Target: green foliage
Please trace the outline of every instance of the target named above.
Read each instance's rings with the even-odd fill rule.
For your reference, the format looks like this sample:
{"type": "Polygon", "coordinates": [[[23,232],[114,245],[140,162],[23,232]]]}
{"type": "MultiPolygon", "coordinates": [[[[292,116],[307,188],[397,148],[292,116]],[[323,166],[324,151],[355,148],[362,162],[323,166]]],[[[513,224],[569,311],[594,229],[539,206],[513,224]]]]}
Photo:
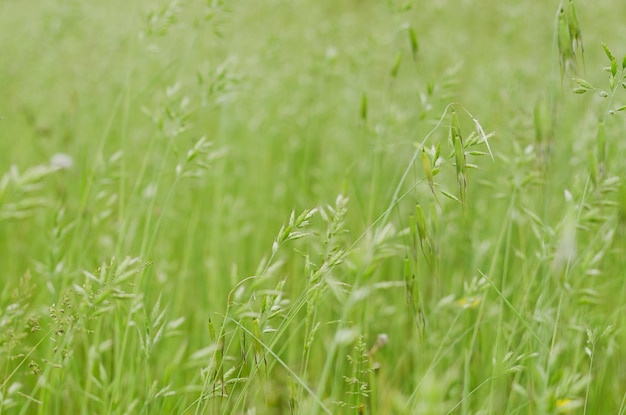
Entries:
{"type": "Polygon", "coordinates": [[[624,369],[625,320],[626,185],[624,181],[626,61],[614,28],[620,27],[626,6],[603,0],[590,4],[564,0],[560,4],[495,2],[425,3],[403,0],[347,2],[274,0],[251,3],[219,1],[36,2],[0,2],[0,91],[0,328],[0,414],[336,414],[407,414],[626,413],[624,369]]]}

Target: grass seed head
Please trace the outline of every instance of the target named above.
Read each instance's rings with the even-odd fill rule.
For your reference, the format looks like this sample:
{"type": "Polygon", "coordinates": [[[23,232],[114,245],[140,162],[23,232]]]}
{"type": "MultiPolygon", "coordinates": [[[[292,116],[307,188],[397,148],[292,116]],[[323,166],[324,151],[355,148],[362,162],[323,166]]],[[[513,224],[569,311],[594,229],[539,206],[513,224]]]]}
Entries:
{"type": "Polygon", "coordinates": [[[397,76],[402,62],[403,56],[401,52],[398,52],[395,57],[390,74],[392,78],[396,78],[397,76]]]}
{"type": "Polygon", "coordinates": [[[417,204],[416,205],[416,223],[417,227],[418,235],[421,241],[423,242],[427,236],[427,233],[425,220],[424,216],[423,211],[419,203],[417,204]]]}
{"type": "Polygon", "coordinates": [[[561,67],[561,76],[570,72],[576,73],[575,53],[572,47],[572,39],[570,35],[570,29],[567,20],[566,11],[562,8],[560,8],[558,20],[558,29],[557,38],[559,51],[559,55],[561,67]]]}
{"type": "Polygon", "coordinates": [[[361,100],[360,113],[360,117],[363,122],[367,122],[368,108],[367,94],[364,92],[362,95],[361,100]]]}
{"type": "Polygon", "coordinates": [[[422,163],[426,179],[431,187],[433,184],[433,174],[431,164],[431,162],[425,149],[426,148],[422,148],[422,163]]]}
{"type": "Polygon", "coordinates": [[[411,26],[408,30],[408,33],[413,59],[416,59],[419,51],[419,45],[417,37],[415,32],[413,28],[411,26]]]}

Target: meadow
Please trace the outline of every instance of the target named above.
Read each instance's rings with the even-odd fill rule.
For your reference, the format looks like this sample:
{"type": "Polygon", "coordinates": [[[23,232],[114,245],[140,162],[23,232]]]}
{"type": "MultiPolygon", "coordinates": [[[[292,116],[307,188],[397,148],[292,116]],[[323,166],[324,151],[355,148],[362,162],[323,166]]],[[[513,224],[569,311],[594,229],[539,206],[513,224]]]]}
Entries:
{"type": "Polygon", "coordinates": [[[375,0],[159,1],[4,0],[0,10],[0,415],[19,414],[626,414],[626,162],[626,92],[625,3],[614,1],[375,0]]]}

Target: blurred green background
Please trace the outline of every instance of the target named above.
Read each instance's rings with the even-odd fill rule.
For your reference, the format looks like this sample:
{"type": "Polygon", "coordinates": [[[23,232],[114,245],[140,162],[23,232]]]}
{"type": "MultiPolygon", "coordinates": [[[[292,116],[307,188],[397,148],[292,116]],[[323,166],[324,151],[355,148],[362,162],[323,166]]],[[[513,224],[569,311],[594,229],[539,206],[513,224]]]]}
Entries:
{"type": "MultiPolygon", "coordinates": [[[[32,166],[46,165],[55,153],[71,155],[74,167],[47,176],[36,190],[43,203],[24,220],[0,221],[0,261],[5,287],[1,290],[4,307],[22,275],[29,269],[36,286],[32,308],[40,313],[83,277],[82,270],[92,271],[112,257],[138,256],[153,264],[134,288],[151,304],[162,294],[172,316],[185,315],[189,351],[208,342],[206,316],[224,312],[228,293],[240,279],[254,274],[290,212],[333,203],[339,193],[350,198],[345,248],[359,247],[340,276],[355,286],[402,280],[403,258],[411,254],[410,238],[401,230],[409,226],[415,202],[421,203],[438,236],[439,282],[426,281],[426,308],[434,315],[447,295],[462,298],[471,276],[492,266],[513,282],[500,288],[530,318],[534,301],[554,316],[576,311],[575,324],[622,321],[623,255],[623,199],[610,199],[616,207],[591,234],[580,236],[581,251],[608,229],[618,230],[617,239],[602,252],[607,279],[572,283],[575,289],[593,288],[600,299],[590,313],[563,299],[544,300],[551,283],[540,284],[532,278],[549,274],[552,258],[541,256],[557,245],[567,207],[564,189],[583,202],[589,194],[587,160],[594,145],[604,102],[597,94],[573,95],[571,73],[561,79],[555,32],[559,2],[445,1],[260,1],[155,2],[1,1],[0,9],[0,175],[15,165],[22,173],[32,166]],[[470,173],[466,210],[439,194],[440,204],[433,201],[419,159],[399,189],[406,195],[393,210],[389,220],[396,232],[388,252],[369,258],[366,247],[382,218],[415,151],[453,102],[467,135],[474,127],[464,108],[490,133],[494,156],[472,159],[478,168],[470,173]],[[548,167],[541,165],[534,117],[543,108],[553,128],[548,167]],[[186,161],[193,145],[203,135],[210,143],[199,166],[186,161]],[[177,165],[199,177],[182,180],[177,173],[177,165]],[[546,226],[538,235],[529,210],[546,226]],[[416,35],[418,50],[411,48],[410,32],[416,35]],[[540,174],[539,187],[526,185],[540,174]]],[[[604,41],[620,58],[624,53],[626,3],[607,0],[576,3],[585,49],[579,76],[606,89],[606,57],[600,45],[604,41]]],[[[405,293],[390,290],[352,315],[370,338],[382,330],[399,339],[411,317],[396,317],[405,293]]],[[[415,384],[403,385],[402,376],[415,375],[414,367],[428,367],[433,352],[448,339],[445,329],[435,326],[422,363],[400,342],[388,346],[400,375],[389,374],[383,390],[397,390],[408,401],[415,384]]],[[[606,365],[605,379],[612,389],[597,389],[592,413],[615,413],[625,369],[606,365]]],[[[608,176],[623,177],[623,119],[616,116],[606,123],[609,142],[608,176]]],[[[294,299],[302,286],[302,255],[291,253],[282,269],[294,299]]],[[[487,346],[506,324],[487,311],[495,326],[485,331],[480,365],[490,365],[487,346]]],[[[442,158],[453,150],[447,146],[448,115],[426,144],[442,143],[442,158]]],[[[439,188],[456,195],[454,168],[435,177],[439,188]]],[[[342,317],[340,303],[326,297],[328,322],[342,317]]],[[[481,400],[446,412],[480,413],[481,400]]],[[[0,203],[12,203],[25,196],[18,190],[8,190],[0,203]]],[[[333,327],[314,356],[320,364],[333,327]]],[[[500,303],[514,329],[519,330],[514,313],[500,303]]],[[[442,314],[440,324],[457,324],[456,316],[442,314]]],[[[400,413],[388,402],[381,413],[400,413]]],[[[167,362],[171,347],[156,360],[167,362]]],[[[456,378],[444,370],[433,377],[456,378]]],[[[112,328],[124,323],[122,311],[112,328]]],[[[444,413],[434,406],[422,413],[444,413]]],[[[584,343],[583,328],[574,337],[584,343]]],[[[625,339],[621,327],[614,339],[625,339]]],[[[450,362],[451,372],[463,365],[450,362]]],[[[429,273],[421,261],[416,269],[429,273]]],[[[189,381],[182,372],[178,383],[189,381]]]]}

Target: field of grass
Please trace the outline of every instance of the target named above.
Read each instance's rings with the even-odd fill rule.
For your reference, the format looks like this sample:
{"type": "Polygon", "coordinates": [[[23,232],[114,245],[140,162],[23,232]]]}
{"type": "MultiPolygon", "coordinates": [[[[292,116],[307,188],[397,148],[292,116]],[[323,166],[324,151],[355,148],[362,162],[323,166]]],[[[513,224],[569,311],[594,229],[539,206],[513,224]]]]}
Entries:
{"type": "Polygon", "coordinates": [[[373,0],[161,1],[0,1],[0,414],[626,414],[626,158],[625,3],[611,0],[545,2],[373,0]]]}

